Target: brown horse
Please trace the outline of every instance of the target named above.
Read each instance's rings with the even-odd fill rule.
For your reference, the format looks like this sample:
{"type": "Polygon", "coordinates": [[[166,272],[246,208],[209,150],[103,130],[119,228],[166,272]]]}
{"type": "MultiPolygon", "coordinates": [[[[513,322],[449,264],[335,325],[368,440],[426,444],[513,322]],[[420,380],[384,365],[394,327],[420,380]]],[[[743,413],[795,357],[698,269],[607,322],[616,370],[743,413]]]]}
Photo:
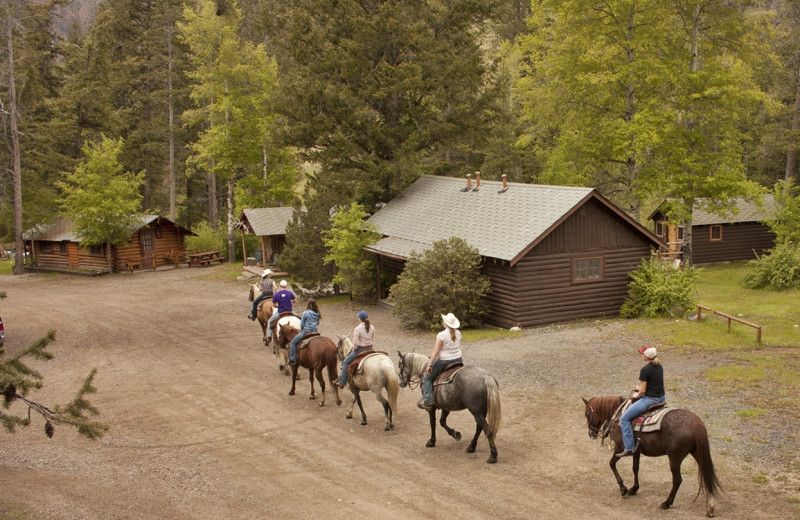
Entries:
{"type": "Polygon", "coordinates": [[[708,518],[715,515],[714,498],[718,496],[722,488],[715,471],[710,452],[707,430],[701,419],[691,411],[684,409],[672,409],[663,416],[661,429],[657,431],[642,433],[638,449],[633,456],[634,485],[631,489],[626,488],[616,466],[620,458],[615,455],[624,449],[619,421],[622,405],[627,398],[621,396],[597,396],[587,400],[583,397],[590,438],[595,439],[599,436],[604,440],[608,435],[614,443],[614,453],[609,463],[618,484],[622,496],[631,496],[636,494],[639,487],[638,472],[641,453],[652,458],[667,455],[672,475],[672,486],[669,496],[659,507],[666,510],[672,505],[682,481],[680,470],[682,462],[690,453],[698,464],[699,492],[705,493],[708,518]]]}
{"type": "MultiPolygon", "coordinates": [[[[289,395],[294,395],[298,368],[301,366],[309,370],[309,379],[311,386],[310,400],[315,398],[314,376],[320,384],[322,394],[322,399],[320,406],[325,406],[325,384],[322,372],[323,368],[327,367],[328,373],[328,378],[333,390],[337,405],[342,405],[337,386],[332,383],[338,379],[337,356],[336,345],[331,339],[324,336],[313,336],[308,339],[305,347],[297,350],[297,362],[292,368],[292,385],[289,395]]],[[[280,347],[285,348],[292,339],[298,334],[299,330],[290,324],[280,325],[280,347]]]]}
{"type": "MultiPolygon", "coordinates": [[[[256,315],[258,321],[262,329],[262,339],[265,345],[269,345],[268,336],[268,321],[274,312],[275,308],[271,299],[266,299],[261,302],[256,315]]],[[[249,301],[252,302],[261,294],[261,290],[257,284],[250,284],[249,295],[249,301]]],[[[273,347],[273,351],[275,351],[275,347],[273,347]]]]}

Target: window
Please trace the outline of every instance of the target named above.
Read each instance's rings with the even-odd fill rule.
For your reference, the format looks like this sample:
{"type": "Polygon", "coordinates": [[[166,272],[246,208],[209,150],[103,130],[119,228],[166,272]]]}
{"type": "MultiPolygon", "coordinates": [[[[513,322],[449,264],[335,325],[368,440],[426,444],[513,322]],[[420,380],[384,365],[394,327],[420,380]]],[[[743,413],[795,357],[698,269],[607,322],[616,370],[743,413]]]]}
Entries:
{"type": "Polygon", "coordinates": [[[154,250],[154,236],[152,230],[143,229],[140,236],[142,251],[145,252],[149,252],[154,250]]]}
{"type": "Polygon", "coordinates": [[[67,255],[68,253],[68,246],[66,242],[60,242],[59,247],[60,245],[60,254],[63,255],[67,255]]]}
{"type": "Polygon", "coordinates": [[[657,221],[655,224],[655,234],[660,237],[664,237],[664,223],[661,221],[657,221]]]}
{"type": "Polygon", "coordinates": [[[710,241],[721,241],[722,239],[722,226],[720,225],[713,225],[711,226],[710,227],[710,241]]]}
{"type": "Polygon", "coordinates": [[[577,259],[573,260],[573,282],[594,281],[602,278],[602,271],[603,263],[601,257],[591,258],[577,259]]]}
{"type": "Polygon", "coordinates": [[[104,256],[103,249],[104,249],[103,245],[91,245],[93,246],[89,246],[89,254],[92,256],[104,256]]]}
{"type": "Polygon", "coordinates": [[[683,241],[684,237],[684,228],[683,226],[679,226],[678,229],[678,237],[677,237],[679,241],[683,241]]]}
{"type": "Polygon", "coordinates": [[[44,241],[40,243],[40,249],[42,253],[52,253],[53,251],[53,243],[48,241],[44,241]]]}

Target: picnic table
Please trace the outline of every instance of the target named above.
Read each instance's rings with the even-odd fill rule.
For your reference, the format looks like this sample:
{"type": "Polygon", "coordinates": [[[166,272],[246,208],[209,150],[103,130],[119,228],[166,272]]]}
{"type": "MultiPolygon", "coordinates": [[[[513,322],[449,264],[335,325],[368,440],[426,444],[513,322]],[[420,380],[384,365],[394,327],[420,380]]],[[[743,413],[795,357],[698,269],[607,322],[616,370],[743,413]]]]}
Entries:
{"type": "Polygon", "coordinates": [[[189,267],[196,266],[206,266],[215,261],[219,261],[221,265],[224,261],[220,251],[207,251],[205,252],[198,252],[187,255],[189,267]]]}

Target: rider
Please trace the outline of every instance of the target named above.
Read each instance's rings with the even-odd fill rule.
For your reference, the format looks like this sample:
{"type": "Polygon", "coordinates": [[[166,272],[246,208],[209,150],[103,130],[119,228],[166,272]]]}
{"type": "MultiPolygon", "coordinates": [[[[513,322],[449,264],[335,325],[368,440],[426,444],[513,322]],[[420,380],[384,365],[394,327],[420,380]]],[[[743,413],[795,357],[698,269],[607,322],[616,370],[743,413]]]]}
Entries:
{"type": "Polygon", "coordinates": [[[347,383],[347,375],[348,367],[353,360],[360,354],[365,351],[369,351],[373,350],[373,343],[375,328],[371,325],[366,311],[362,310],[356,314],[361,322],[354,328],[353,335],[353,341],[354,347],[353,351],[344,358],[341,369],[339,379],[333,383],[341,388],[345,387],[347,383]]]}
{"type": "Polygon", "coordinates": [[[620,458],[632,455],[638,448],[634,441],[633,429],[631,421],[643,413],[652,405],[665,402],[666,397],[663,379],[663,368],[660,361],[657,357],[657,349],[652,346],[645,346],[638,350],[646,364],[640,371],[639,378],[639,384],[634,389],[631,399],[636,399],[620,417],[620,425],[625,450],[615,455],[620,458]]]}
{"type": "Polygon", "coordinates": [[[276,286],[274,282],[271,278],[272,271],[268,268],[262,272],[262,278],[258,285],[261,292],[259,296],[254,299],[251,312],[248,316],[248,319],[255,320],[259,303],[268,298],[272,299],[276,286]]]}
{"type": "Polygon", "coordinates": [[[440,315],[445,329],[437,334],[434,350],[431,356],[421,384],[423,396],[418,403],[418,407],[429,410],[433,409],[433,383],[436,379],[445,369],[450,364],[462,361],[461,342],[460,322],[451,312],[446,315],[440,315]]]}
{"type": "Polygon", "coordinates": [[[291,341],[289,352],[289,365],[295,365],[297,361],[297,346],[302,339],[308,334],[318,332],[317,329],[322,316],[316,302],[313,298],[309,298],[306,309],[302,314],[300,324],[300,330],[296,336],[291,341]]]}
{"type": "Polygon", "coordinates": [[[285,279],[280,281],[280,290],[273,295],[272,302],[277,305],[277,310],[268,321],[268,343],[271,338],[274,322],[284,313],[293,313],[293,304],[295,301],[295,296],[293,292],[287,289],[288,284],[285,279]]]}

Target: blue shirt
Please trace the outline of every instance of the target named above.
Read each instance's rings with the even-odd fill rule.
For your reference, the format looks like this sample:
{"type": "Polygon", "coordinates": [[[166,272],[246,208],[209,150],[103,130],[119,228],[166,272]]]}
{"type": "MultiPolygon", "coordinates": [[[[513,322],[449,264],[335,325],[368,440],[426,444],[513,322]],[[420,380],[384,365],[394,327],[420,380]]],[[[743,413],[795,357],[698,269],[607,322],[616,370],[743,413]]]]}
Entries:
{"type": "Polygon", "coordinates": [[[301,329],[312,331],[316,331],[319,324],[320,317],[318,313],[310,309],[306,309],[302,314],[300,324],[301,329]]]}

